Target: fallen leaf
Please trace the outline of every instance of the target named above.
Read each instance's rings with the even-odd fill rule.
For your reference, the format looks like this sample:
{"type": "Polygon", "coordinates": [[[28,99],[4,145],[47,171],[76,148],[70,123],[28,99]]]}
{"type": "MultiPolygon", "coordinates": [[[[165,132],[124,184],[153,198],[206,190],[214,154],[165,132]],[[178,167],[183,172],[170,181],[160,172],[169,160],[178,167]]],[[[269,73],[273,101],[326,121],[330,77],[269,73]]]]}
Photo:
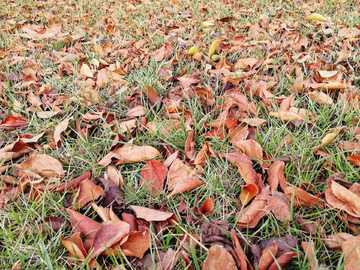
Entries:
{"type": "Polygon", "coordinates": [[[341,246],[344,253],[344,260],[345,264],[344,269],[347,270],[359,269],[360,251],[360,247],[359,245],[360,241],[360,237],[358,236],[353,238],[352,238],[341,243],[341,246]]]}
{"type": "Polygon", "coordinates": [[[333,105],[333,101],[331,97],[322,92],[314,91],[308,94],[311,100],[312,100],[321,105],[326,104],[331,105],[329,106],[333,105]]]}
{"type": "Polygon", "coordinates": [[[130,207],[135,213],[137,218],[145,219],[147,221],[164,221],[172,217],[174,214],[170,212],[166,212],[152,209],[144,207],[131,205],[130,207]]]}
{"type": "Polygon", "coordinates": [[[234,248],[235,253],[237,256],[237,257],[240,262],[240,269],[243,270],[253,270],[253,268],[250,263],[239,241],[234,230],[231,230],[231,237],[234,248]]]}
{"type": "Polygon", "coordinates": [[[324,207],[324,202],[319,198],[309,194],[308,192],[299,188],[287,186],[284,190],[284,192],[289,199],[290,200],[292,200],[293,195],[294,196],[293,205],[295,207],[305,206],[306,207],[314,206],[322,208],[324,207]]]}
{"type": "Polygon", "coordinates": [[[113,166],[109,165],[107,168],[107,172],[105,178],[106,179],[111,181],[121,188],[123,187],[123,178],[120,172],[113,166]]]}
{"type": "Polygon", "coordinates": [[[339,133],[342,129],[344,127],[338,127],[336,128],[327,134],[325,136],[321,141],[320,145],[314,147],[313,151],[315,151],[333,142],[337,137],[339,133]]]}
{"type": "Polygon", "coordinates": [[[241,211],[236,214],[237,223],[236,226],[238,229],[249,228],[254,228],[262,217],[263,217],[269,213],[269,210],[265,201],[263,200],[259,200],[255,199],[249,206],[245,208],[241,211]]]}
{"type": "Polygon", "coordinates": [[[325,17],[318,13],[314,13],[310,15],[305,18],[305,20],[310,21],[315,21],[313,20],[322,21],[327,21],[327,19],[325,17]]]}
{"type": "Polygon", "coordinates": [[[310,264],[310,269],[316,270],[317,269],[318,269],[316,256],[315,251],[315,247],[314,242],[303,242],[302,241],[301,246],[303,250],[306,255],[307,260],[310,264]]]}
{"type": "Polygon", "coordinates": [[[24,171],[25,173],[28,171],[35,173],[43,177],[48,178],[63,178],[65,174],[61,163],[56,159],[50,156],[41,154],[34,154],[27,159],[21,163],[14,166],[16,169],[24,171]]]}
{"type": "Polygon", "coordinates": [[[330,180],[328,184],[335,196],[346,203],[349,204],[354,211],[357,215],[360,215],[360,197],[355,194],[349,190],[337,183],[337,182],[330,180]]]}
{"type": "Polygon", "coordinates": [[[172,191],[167,197],[168,198],[169,198],[177,194],[182,193],[186,191],[192,190],[204,184],[198,177],[194,176],[190,177],[189,177],[182,179],[178,182],[177,182],[172,191]]]}
{"type": "Polygon", "coordinates": [[[124,144],[124,145],[112,151],[108,154],[101,160],[97,164],[101,166],[106,166],[110,164],[113,158],[117,159],[117,165],[125,163],[128,163],[144,161],[152,159],[160,155],[160,152],[155,148],[151,146],[140,146],[132,145],[130,141],[128,144],[124,144]]]}
{"type": "Polygon", "coordinates": [[[74,209],[80,208],[86,205],[88,202],[97,200],[104,192],[102,188],[101,187],[96,185],[91,181],[87,179],[85,179],[80,183],[78,192],[76,193],[74,201],[74,209]]]}
{"type": "Polygon", "coordinates": [[[9,116],[5,118],[3,123],[0,124],[0,128],[11,129],[18,127],[27,126],[29,125],[29,122],[20,117],[10,116],[9,116]]]}
{"type": "Polygon", "coordinates": [[[203,204],[198,210],[200,214],[207,216],[211,214],[211,213],[214,208],[214,204],[215,200],[213,198],[209,198],[205,200],[203,204]]]}
{"type": "Polygon", "coordinates": [[[147,161],[145,166],[143,170],[140,175],[141,177],[142,186],[143,186],[150,190],[154,195],[158,195],[159,193],[163,192],[163,184],[165,180],[168,173],[168,171],[167,167],[158,161],[156,160],[149,160],[151,161],[147,161]]]}
{"type": "Polygon", "coordinates": [[[270,266],[268,269],[269,270],[278,270],[280,265],[280,269],[283,269],[284,265],[291,261],[293,257],[297,255],[297,252],[290,252],[292,253],[288,253],[284,254],[277,258],[276,262],[274,261],[270,266]]]}
{"type": "Polygon", "coordinates": [[[64,246],[70,253],[72,255],[76,258],[84,262],[87,256],[87,253],[83,245],[82,238],[81,240],[80,232],[76,232],[69,237],[65,239],[65,238],[63,235],[61,241],[64,246]]]}
{"type": "Polygon", "coordinates": [[[189,166],[184,164],[180,159],[175,159],[172,164],[168,172],[167,181],[168,190],[171,191],[173,190],[178,182],[186,178],[191,177],[195,175],[193,168],[189,166]]]}
{"type": "Polygon", "coordinates": [[[263,158],[263,151],[261,145],[254,140],[245,140],[243,141],[238,141],[235,145],[235,147],[239,149],[242,152],[251,158],[259,160],[262,160],[263,158]]]}
{"type": "Polygon", "coordinates": [[[210,48],[208,54],[209,57],[211,57],[215,52],[217,48],[221,41],[221,39],[216,39],[211,43],[210,48]]]}
{"type": "Polygon", "coordinates": [[[61,133],[65,131],[68,127],[69,123],[69,121],[73,119],[73,117],[71,117],[63,121],[55,128],[54,135],[55,144],[57,145],[57,144],[61,139],[61,133]]]}
{"type": "Polygon", "coordinates": [[[234,260],[230,253],[223,247],[219,245],[214,245],[209,249],[207,257],[204,262],[202,266],[202,270],[221,270],[225,269],[230,270],[236,270],[237,268],[234,260]]]}
{"type": "Polygon", "coordinates": [[[93,78],[93,74],[91,70],[88,65],[84,64],[83,64],[80,69],[79,72],[79,76],[82,77],[89,78],[93,78]]]}
{"type": "Polygon", "coordinates": [[[282,161],[276,161],[269,167],[268,172],[268,182],[270,186],[270,190],[273,192],[278,190],[278,189],[279,183],[283,190],[287,186],[286,181],[284,174],[285,163],[282,161]]]}
{"type": "Polygon", "coordinates": [[[247,205],[259,192],[258,187],[254,184],[249,184],[243,187],[242,188],[240,195],[240,200],[243,205],[247,205]]]}
{"type": "Polygon", "coordinates": [[[273,244],[273,245],[269,247],[268,247],[262,251],[262,254],[260,258],[259,265],[259,270],[266,270],[273,262],[276,257],[278,251],[278,247],[274,241],[273,244]]]}
{"type": "Polygon", "coordinates": [[[131,232],[128,237],[127,241],[120,246],[121,250],[125,256],[129,256],[138,258],[142,258],[147,250],[149,249],[151,245],[151,241],[149,236],[149,232],[150,231],[147,230],[140,232],[131,232]]]}

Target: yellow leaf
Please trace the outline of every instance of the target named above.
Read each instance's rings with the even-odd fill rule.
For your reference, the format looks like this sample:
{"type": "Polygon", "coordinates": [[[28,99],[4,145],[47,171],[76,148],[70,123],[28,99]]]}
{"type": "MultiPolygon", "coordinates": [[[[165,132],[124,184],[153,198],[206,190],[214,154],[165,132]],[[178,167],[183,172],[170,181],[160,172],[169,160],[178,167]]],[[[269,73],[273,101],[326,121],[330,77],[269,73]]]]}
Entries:
{"type": "Polygon", "coordinates": [[[200,48],[197,46],[193,46],[189,48],[187,52],[187,55],[194,55],[196,53],[200,52],[200,48]]]}
{"type": "Polygon", "coordinates": [[[321,141],[320,145],[319,145],[314,148],[314,152],[323,147],[333,142],[337,137],[339,133],[342,129],[342,127],[338,127],[336,128],[326,135],[325,136],[321,141]]]}
{"type": "Polygon", "coordinates": [[[88,65],[84,64],[83,64],[80,69],[80,76],[83,77],[89,78],[93,78],[93,74],[91,70],[88,65]]]}
{"type": "Polygon", "coordinates": [[[305,18],[305,20],[310,21],[318,20],[319,21],[327,21],[327,19],[323,16],[322,15],[317,13],[314,13],[310,15],[305,18]]]}
{"type": "Polygon", "coordinates": [[[210,57],[214,54],[217,48],[221,41],[220,39],[215,39],[211,44],[208,55],[210,57]]]}
{"type": "Polygon", "coordinates": [[[204,21],[201,26],[203,28],[207,28],[214,25],[215,20],[207,20],[209,21],[204,21]]]}
{"type": "Polygon", "coordinates": [[[211,56],[211,60],[215,62],[220,61],[221,57],[220,55],[215,54],[211,56]]]}

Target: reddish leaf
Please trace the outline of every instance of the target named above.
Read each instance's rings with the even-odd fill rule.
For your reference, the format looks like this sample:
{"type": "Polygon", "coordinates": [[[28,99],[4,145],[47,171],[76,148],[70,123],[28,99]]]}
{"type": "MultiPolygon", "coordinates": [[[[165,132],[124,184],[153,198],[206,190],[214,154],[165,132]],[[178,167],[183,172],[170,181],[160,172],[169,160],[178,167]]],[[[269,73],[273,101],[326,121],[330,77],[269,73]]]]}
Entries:
{"type": "Polygon", "coordinates": [[[66,210],[70,215],[70,219],[71,225],[74,231],[77,232],[81,232],[85,237],[84,246],[86,250],[89,250],[92,245],[93,240],[96,234],[96,231],[100,228],[100,224],[97,222],[73,210],[67,208],[66,210]]]}
{"type": "Polygon", "coordinates": [[[259,270],[266,270],[274,261],[274,257],[275,259],[278,251],[278,247],[274,241],[273,244],[273,245],[269,247],[268,247],[262,251],[262,254],[260,258],[259,265],[259,270]]]}
{"type": "Polygon", "coordinates": [[[13,128],[25,126],[29,125],[29,123],[25,120],[20,117],[10,116],[7,116],[2,124],[0,124],[0,128],[13,128]]]}
{"type": "Polygon", "coordinates": [[[348,156],[347,159],[347,161],[349,161],[356,165],[356,166],[360,167],[360,156],[348,156]]]}
{"type": "Polygon", "coordinates": [[[253,268],[250,263],[239,241],[234,230],[231,230],[231,237],[234,248],[235,253],[237,257],[240,262],[240,269],[243,270],[253,270],[253,268]]]}
{"type": "Polygon", "coordinates": [[[98,230],[96,232],[91,249],[92,251],[91,257],[94,258],[101,254],[105,250],[118,242],[128,235],[130,227],[128,223],[122,221],[110,220],[102,223],[98,230]]]}
{"type": "Polygon", "coordinates": [[[87,257],[87,253],[83,245],[83,243],[81,239],[80,232],[76,232],[66,239],[64,238],[66,237],[62,236],[62,243],[64,246],[70,253],[72,255],[76,258],[80,259],[81,261],[85,261],[86,257],[87,257]]]}
{"type": "Polygon", "coordinates": [[[199,213],[206,216],[210,215],[212,211],[214,208],[214,201],[216,201],[212,198],[207,198],[209,199],[206,199],[202,206],[198,208],[199,213]]]}
{"type": "Polygon", "coordinates": [[[145,168],[143,170],[140,175],[141,177],[142,186],[144,186],[148,188],[146,189],[150,189],[153,194],[157,195],[162,192],[163,192],[163,185],[164,181],[166,178],[168,171],[167,167],[158,161],[156,160],[151,160],[146,162],[145,168]]]}
{"type": "Polygon", "coordinates": [[[271,191],[277,191],[279,184],[281,185],[282,189],[283,189],[287,186],[285,177],[283,171],[285,167],[285,163],[282,161],[275,161],[270,167],[268,171],[268,182],[270,186],[271,191]]]}
{"type": "Polygon", "coordinates": [[[278,258],[277,257],[277,261],[272,263],[268,269],[269,270],[277,270],[279,269],[278,264],[281,268],[281,270],[284,266],[284,265],[291,261],[293,257],[297,255],[297,252],[293,252],[289,253],[286,253],[282,255],[278,258]]]}

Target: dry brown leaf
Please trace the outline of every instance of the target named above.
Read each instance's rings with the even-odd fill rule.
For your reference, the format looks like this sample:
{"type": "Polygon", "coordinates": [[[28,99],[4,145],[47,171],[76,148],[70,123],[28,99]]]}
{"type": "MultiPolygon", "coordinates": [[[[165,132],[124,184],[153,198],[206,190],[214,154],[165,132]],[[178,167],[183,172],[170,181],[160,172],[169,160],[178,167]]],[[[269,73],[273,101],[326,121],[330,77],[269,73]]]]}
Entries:
{"type": "Polygon", "coordinates": [[[108,154],[101,160],[98,163],[98,165],[105,166],[109,165],[114,157],[117,161],[117,165],[125,163],[128,163],[144,161],[152,159],[160,155],[160,152],[155,148],[151,146],[140,146],[132,145],[130,141],[129,144],[125,144],[122,146],[112,151],[108,154]]]}
{"type": "Polygon", "coordinates": [[[345,203],[349,204],[354,211],[357,215],[360,215],[360,197],[358,196],[354,193],[337,183],[337,182],[330,180],[328,184],[335,196],[345,203]]]}
{"type": "Polygon", "coordinates": [[[344,260],[345,264],[344,269],[346,270],[350,270],[359,269],[360,267],[360,262],[359,264],[360,258],[360,235],[356,237],[352,238],[343,242],[342,242],[341,246],[344,253],[344,260]]]}
{"type": "Polygon", "coordinates": [[[236,226],[238,229],[249,228],[254,228],[262,217],[266,216],[269,212],[269,210],[265,200],[263,200],[255,199],[249,206],[245,208],[240,212],[239,211],[236,215],[237,222],[236,226]]]}
{"type": "Polygon", "coordinates": [[[262,160],[263,158],[263,151],[261,145],[254,140],[245,140],[243,141],[238,141],[235,145],[235,147],[239,149],[242,152],[251,158],[259,160],[262,160]]]}
{"type": "Polygon", "coordinates": [[[354,238],[355,238],[355,236],[348,233],[344,233],[340,232],[341,233],[338,233],[326,236],[326,239],[324,239],[324,243],[330,248],[334,249],[338,249],[339,252],[343,243],[354,238]]]}
{"type": "MultiPolygon", "coordinates": [[[[142,258],[147,250],[149,249],[151,245],[151,241],[149,239],[149,230],[144,230],[146,231],[135,231],[130,233],[126,242],[122,244],[121,244],[120,248],[122,252],[125,256],[129,256],[138,258],[142,258]]],[[[117,251],[114,255],[118,254],[117,251]]]]}
{"type": "Polygon", "coordinates": [[[73,119],[73,117],[71,117],[63,121],[55,128],[54,134],[54,138],[56,145],[61,139],[61,133],[65,131],[67,128],[69,124],[69,121],[73,119]]]}
{"type": "Polygon", "coordinates": [[[269,114],[270,116],[278,118],[283,121],[292,121],[301,120],[305,120],[305,117],[304,117],[298,113],[289,111],[280,111],[278,112],[269,112],[269,114]]]}
{"type": "Polygon", "coordinates": [[[120,172],[113,166],[109,165],[107,168],[107,170],[106,174],[104,178],[111,181],[116,184],[119,188],[122,188],[123,186],[123,178],[120,172]]]}
{"type": "Polygon", "coordinates": [[[20,164],[17,164],[14,166],[16,169],[24,171],[26,173],[27,171],[38,174],[39,175],[46,178],[63,178],[65,174],[61,163],[56,159],[50,156],[41,154],[36,154],[31,156],[20,164]]]}
{"type": "Polygon", "coordinates": [[[321,105],[326,104],[331,105],[329,106],[333,105],[333,101],[331,97],[322,92],[316,91],[314,91],[309,93],[308,94],[310,98],[310,99],[321,105]]]}
{"type": "Polygon", "coordinates": [[[144,207],[131,205],[130,207],[135,213],[137,218],[145,219],[147,221],[164,221],[172,217],[174,214],[170,212],[166,212],[152,209],[144,207]]]}
{"type": "Polygon", "coordinates": [[[279,184],[283,190],[285,189],[287,185],[286,180],[284,174],[285,163],[282,161],[275,161],[270,167],[268,171],[268,182],[270,186],[270,188],[272,192],[277,191],[279,184]]]}
{"type": "Polygon", "coordinates": [[[315,246],[313,242],[303,242],[302,241],[301,246],[303,250],[305,254],[306,252],[306,257],[308,262],[310,262],[310,269],[315,270],[317,270],[318,269],[317,262],[315,254],[315,246]]]}
{"type": "Polygon", "coordinates": [[[241,245],[239,240],[236,235],[235,230],[231,230],[231,237],[234,248],[235,254],[236,254],[238,259],[240,262],[240,269],[243,270],[253,270],[253,268],[250,263],[241,245]]]}
{"type": "Polygon", "coordinates": [[[191,176],[193,177],[189,177],[182,179],[176,183],[172,192],[166,197],[169,198],[177,194],[182,193],[186,191],[192,190],[198,187],[203,185],[203,182],[196,176],[191,176]]]}
{"type": "Polygon", "coordinates": [[[276,257],[278,251],[278,247],[274,241],[273,244],[273,245],[263,250],[262,253],[259,263],[259,270],[266,270],[273,262],[276,257]]]}
{"type": "Polygon", "coordinates": [[[295,187],[287,186],[284,190],[284,192],[289,199],[290,200],[291,200],[293,195],[294,197],[293,205],[294,207],[305,206],[305,207],[316,206],[322,208],[324,207],[324,203],[321,199],[309,194],[309,193],[304,190],[295,187]]]}
{"type": "Polygon", "coordinates": [[[192,167],[189,166],[184,164],[180,159],[175,159],[172,164],[168,172],[167,181],[168,190],[171,191],[175,188],[176,184],[183,179],[189,177],[194,176],[195,173],[192,167]]]}
{"type": "Polygon", "coordinates": [[[101,187],[96,185],[91,181],[87,179],[85,179],[80,183],[78,192],[76,194],[74,200],[74,209],[80,208],[86,205],[88,202],[97,200],[104,192],[104,191],[101,187]]]}
{"type": "Polygon", "coordinates": [[[207,257],[204,262],[202,266],[202,270],[225,270],[223,269],[232,270],[237,270],[237,268],[234,260],[231,254],[223,247],[219,245],[214,245],[209,249],[207,257]]]}

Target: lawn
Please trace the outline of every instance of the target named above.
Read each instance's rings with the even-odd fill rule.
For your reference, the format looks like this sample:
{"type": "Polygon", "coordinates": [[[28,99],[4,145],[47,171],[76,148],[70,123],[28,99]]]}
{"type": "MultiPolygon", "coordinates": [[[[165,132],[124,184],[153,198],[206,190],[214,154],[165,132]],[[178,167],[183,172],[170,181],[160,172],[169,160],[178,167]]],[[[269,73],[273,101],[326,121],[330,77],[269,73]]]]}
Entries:
{"type": "Polygon", "coordinates": [[[360,45],[360,7],[357,1],[318,0],[314,1],[233,1],[229,0],[89,1],[37,1],[5,0],[0,2],[0,101],[0,180],[0,269],[232,269],[360,269],[359,227],[360,223],[360,129],[359,125],[360,45]]]}

